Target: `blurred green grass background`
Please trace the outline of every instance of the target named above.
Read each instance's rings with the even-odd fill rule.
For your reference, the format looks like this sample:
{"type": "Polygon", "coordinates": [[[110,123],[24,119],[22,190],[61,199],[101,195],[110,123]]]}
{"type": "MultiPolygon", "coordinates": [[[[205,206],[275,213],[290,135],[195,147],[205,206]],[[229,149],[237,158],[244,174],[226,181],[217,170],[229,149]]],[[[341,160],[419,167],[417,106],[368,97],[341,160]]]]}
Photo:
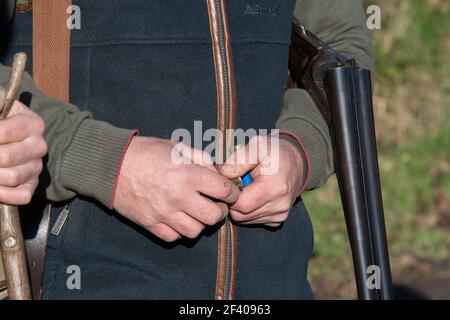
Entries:
{"type": "MultiPolygon", "coordinates": [[[[414,277],[438,276],[440,266],[450,266],[450,122],[450,16],[450,2],[446,0],[372,0],[365,1],[365,5],[377,4],[381,7],[382,29],[372,31],[374,49],[376,60],[376,79],[374,104],[384,205],[394,282],[406,284],[414,277]]],[[[355,298],[355,292],[351,256],[336,181],[334,177],[321,190],[306,193],[303,197],[311,215],[315,231],[315,248],[309,274],[312,284],[318,298],[355,298]]]]}

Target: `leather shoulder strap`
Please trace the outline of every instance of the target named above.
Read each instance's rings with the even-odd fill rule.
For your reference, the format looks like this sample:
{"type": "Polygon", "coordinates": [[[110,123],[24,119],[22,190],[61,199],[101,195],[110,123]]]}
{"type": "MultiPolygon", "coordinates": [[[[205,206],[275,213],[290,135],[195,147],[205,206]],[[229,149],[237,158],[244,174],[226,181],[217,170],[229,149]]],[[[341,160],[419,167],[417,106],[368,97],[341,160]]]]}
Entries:
{"type": "MultiPolygon", "coordinates": [[[[36,84],[46,95],[68,102],[69,100],[70,54],[70,30],[67,24],[69,18],[70,12],[69,8],[72,4],[72,0],[33,0],[32,4],[33,16],[33,78],[36,84]]],[[[50,205],[42,205],[39,200],[34,199],[32,203],[27,209],[37,211],[43,215],[33,237],[27,238],[26,243],[27,257],[30,273],[30,277],[33,295],[33,299],[37,300],[41,298],[43,276],[49,227],[50,205]]],[[[41,216],[35,212],[28,215],[37,216],[41,216]]]]}
{"type": "Polygon", "coordinates": [[[70,30],[67,25],[67,21],[70,15],[69,7],[71,6],[73,0],[33,0],[33,77],[36,84],[46,95],[66,101],[69,101],[69,82],[70,60],[70,30]]]}

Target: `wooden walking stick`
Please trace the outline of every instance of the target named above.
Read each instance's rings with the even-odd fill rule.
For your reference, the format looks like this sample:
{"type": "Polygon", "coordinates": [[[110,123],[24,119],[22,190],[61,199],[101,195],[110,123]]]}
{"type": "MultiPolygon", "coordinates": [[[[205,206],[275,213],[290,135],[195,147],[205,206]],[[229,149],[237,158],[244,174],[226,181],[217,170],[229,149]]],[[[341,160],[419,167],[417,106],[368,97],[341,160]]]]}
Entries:
{"type": "MultiPolygon", "coordinates": [[[[31,300],[31,292],[26,260],[24,242],[20,222],[18,207],[2,204],[0,204],[0,227],[1,253],[3,260],[3,264],[8,291],[9,298],[12,300],[31,300]]],[[[27,59],[26,53],[17,53],[14,58],[4,102],[3,107],[0,113],[0,121],[6,119],[12,107],[18,93],[23,76],[27,59]]]]}

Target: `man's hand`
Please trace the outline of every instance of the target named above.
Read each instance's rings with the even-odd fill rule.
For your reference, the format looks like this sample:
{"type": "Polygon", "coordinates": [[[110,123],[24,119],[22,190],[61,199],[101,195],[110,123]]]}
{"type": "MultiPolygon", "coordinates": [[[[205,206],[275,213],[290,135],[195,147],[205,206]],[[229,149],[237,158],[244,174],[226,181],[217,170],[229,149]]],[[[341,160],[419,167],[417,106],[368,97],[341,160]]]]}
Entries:
{"type": "MultiPolygon", "coordinates": [[[[38,178],[43,166],[42,162],[42,158],[47,152],[47,145],[44,138],[45,125],[42,119],[36,114],[20,102],[16,101],[13,106],[7,119],[0,121],[0,203],[12,205],[21,205],[29,203],[38,184],[38,178]]],[[[4,99],[4,91],[0,89],[0,105],[3,105],[4,99]]]]}
{"type": "Polygon", "coordinates": [[[244,175],[249,171],[254,181],[249,185],[245,187],[238,199],[230,208],[230,214],[234,221],[243,224],[259,224],[272,227],[276,227],[280,225],[287,219],[289,211],[299,194],[305,179],[303,171],[304,165],[299,151],[290,143],[282,139],[257,136],[251,140],[249,144],[233,153],[229,158],[226,164],[220,168],[220,172],[226,177],[233,179],[244,175]]]}
{"type": "Polygon", "coordinates": [[[206,225],[213,225],[224,219],[228,212],[228,204],[234,203],[240,194],[238,188],[230,181],[217,172],[209,156],[202,151],[186,147],[172,141],[154,138],[134,137],[128,148],[121,168],[113,207],[124,216],[145,228],[158,237],[168,242],[174,241],[182,237],[195,238],[200,234],[206,225]],[[174,161],[174,149],[189,160],[190,164],[180,164],[174,161]]]}

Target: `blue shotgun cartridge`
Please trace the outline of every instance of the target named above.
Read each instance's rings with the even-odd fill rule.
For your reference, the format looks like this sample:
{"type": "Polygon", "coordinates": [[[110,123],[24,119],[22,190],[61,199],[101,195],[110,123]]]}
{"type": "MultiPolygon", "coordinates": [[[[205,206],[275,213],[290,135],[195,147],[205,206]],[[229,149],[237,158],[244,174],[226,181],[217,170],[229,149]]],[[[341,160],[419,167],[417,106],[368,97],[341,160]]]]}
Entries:
{"type": "Polygon", "coordinates": [[[253,182],[253,180],[250,174],[251,173],[248,173],[246,174],[240,178],[242,182],[242,189],[244,188],[253,182]]]}
{"type": "MultiPolygon", "coordinates": [[[[234,182],[241,190],[253,182],[253,180],[249,172],[243,176],[239,178],[234,179],[234,182]]],[[[235,151],[245,146],[243,145],[236,145],[235,147],[235,151]]]]}

